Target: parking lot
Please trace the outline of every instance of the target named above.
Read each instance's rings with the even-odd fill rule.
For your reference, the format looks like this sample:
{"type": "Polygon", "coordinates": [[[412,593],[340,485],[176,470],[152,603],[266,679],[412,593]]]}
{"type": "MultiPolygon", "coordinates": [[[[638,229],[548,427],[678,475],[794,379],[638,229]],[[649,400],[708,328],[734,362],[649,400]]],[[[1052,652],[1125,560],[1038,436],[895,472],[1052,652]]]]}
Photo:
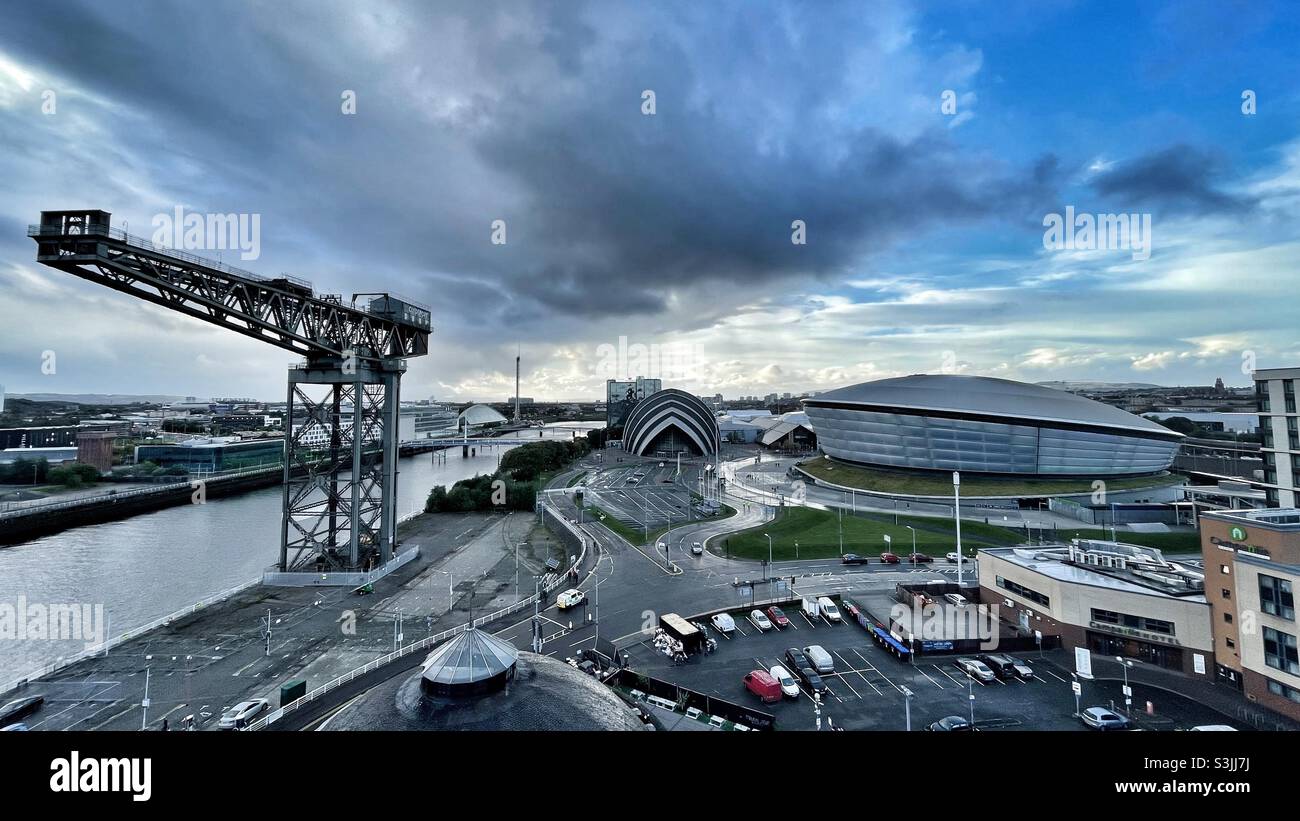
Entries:
{"type": "MultiPolygon", "coordinates": [[[[733,613],[736,629],[729,637],[710,626],[706,632],[719,643],[714,653],[692,655],[688,661],[677,665],[644,642],[628,647],[633,668],[697,691],[760,709],[775,714],[778,730],[814,730],[817,724],[811,692],[800,681],[800,696],[766,705],[745,689],[742,679],[749,671],[791,665],[784,659],[786,648],[821,645],[833,659],[835,672],[822,676],[827,692],[822,702],[822,723],[850,730],[902,730],[906,728],[904,687],[911,691],[911,725],[917,731],[949,714],[969,718],[973,709],[976,727],[982,730],[1085,730],[1076,717],[1070,672],[1030,654],[1016,654],[1033,668],[1035,677],[1027,681],[995,679],[987,683],[967,677],[955,664],[956,656],[918,656],[913,663],[902,661],[875,644],[864,629],[849,618],[839,625],[808,617],[796,606],[782,607],[791,624],[788,628],[761,631],[742,613],[733,613]]],[[[1140,729],[1169,730],[1204,724],[1234,723],[1209,709],[1166,691],[1134,685],[1134,723],[1140,729]],[[1151,700],[1155,714],[1145,714],[1146,701],[1151,700]]],[[[1118,682],[1084,681],[1081,707],[1123,705],[1121,686],[1118,682]]]]}

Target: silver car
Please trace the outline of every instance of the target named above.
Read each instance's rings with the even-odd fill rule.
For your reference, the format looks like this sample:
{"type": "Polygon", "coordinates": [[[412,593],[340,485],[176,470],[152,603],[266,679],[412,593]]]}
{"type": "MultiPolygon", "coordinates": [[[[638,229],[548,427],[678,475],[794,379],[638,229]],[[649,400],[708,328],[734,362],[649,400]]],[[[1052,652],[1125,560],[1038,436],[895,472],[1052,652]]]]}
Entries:
{"type": "Polygon", "coordinates": [[[979,660],[971,658],[958,658],[955,663],[960,668],[969,676],[983,682],[992,682],[995,678],[995,674],[989,667],[979,660]]]}
{"type": "Polygon", "coordinates": [[[251,723],[258,716],[269,708],[269,701],[265,699],[256,699],[238,703],[223,714],[218,724],[219,729],[226,730],[237,730],[242,729],[251,723]]]}
{"type": "Polygon", "coordinates": [[[1079,716],[1085,725],[1098,730],[1110,730],[1127,729],[1130,724],[1128,719],[1106,708],[1098,707],[1091,707],[1084,710],[1079,716]]]}

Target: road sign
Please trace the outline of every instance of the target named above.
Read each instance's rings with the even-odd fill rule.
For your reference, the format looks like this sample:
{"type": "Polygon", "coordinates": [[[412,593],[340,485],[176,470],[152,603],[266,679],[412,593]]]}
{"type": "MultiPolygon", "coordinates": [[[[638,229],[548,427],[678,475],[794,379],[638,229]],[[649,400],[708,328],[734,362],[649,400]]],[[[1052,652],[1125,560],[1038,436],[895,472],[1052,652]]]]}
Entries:
{"type": "Polygon", "coordinates": [[[1087,679],[1092,679],[1091,660],[1091,653],[1087,648],[1081,647],[1075,647],[1075,655],[1076,673],[1081,677],[1087,679]]]}
{"type": "Polygon", "coordinates": [[[1122,692],[1126,699],[1132,697],[1132,690],[1130,686],[1124,685],[1122,688],[1122,692]]]}
{"type": "Polygon", "coordinates": [[[1081,683],[1077,681],[1072,681],[1072,689],[1073,693],[1077,696],[1081,695],[1082,690],[1081,683]]]}

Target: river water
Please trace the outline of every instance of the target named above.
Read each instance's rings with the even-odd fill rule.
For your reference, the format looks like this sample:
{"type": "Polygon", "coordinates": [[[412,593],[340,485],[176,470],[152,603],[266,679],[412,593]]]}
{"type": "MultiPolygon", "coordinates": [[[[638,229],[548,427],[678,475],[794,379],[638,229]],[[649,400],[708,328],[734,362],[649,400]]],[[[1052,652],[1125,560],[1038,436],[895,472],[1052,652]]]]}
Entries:
{"type": "MultiPolygon", "coordinates": [[[[179,610],[199,600],[256,578],[277,560],[282,488],[275,486],[195,505],[182,505],[113,522],[76,528],[0,549],[0,623],[8,606],[17,611],[20,595],[28,604],[102,605],[109,629],[114,635],[179,610]]],[[[494,471],[505,446],[479,447],[475,457],[462,458],[460,448],[400,459],[397,516],[421,509],[431,487],[494,471]]],[[[22,638],[0,638],[0,685],[84,648],[85,642],[22,638]]],[[[546,438],[572,438],[572,430],[546,429],[546,438]]],[[[565,427],[601,427],[596,423],[566,423],[565,427]]],[[[535,431],[523,431],[523,437],[536,436],[535,431]]]]}

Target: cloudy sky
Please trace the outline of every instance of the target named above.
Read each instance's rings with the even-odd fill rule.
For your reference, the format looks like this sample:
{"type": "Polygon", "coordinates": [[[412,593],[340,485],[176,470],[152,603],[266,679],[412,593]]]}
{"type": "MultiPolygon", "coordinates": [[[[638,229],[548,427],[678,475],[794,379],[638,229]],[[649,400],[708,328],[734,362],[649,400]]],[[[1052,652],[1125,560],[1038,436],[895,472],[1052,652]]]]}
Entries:
{"type": "Polygon", "coordinates": [[[160,213],[259,215],[258,257],[198,249],[263,275],[294,273],[326,293],[393,290],[429,304],[436,326],[429,356],[412,363],[403,396],[502,401],[512,391],[515,348],[522,349],[524,394],[541,399],[596,397],[606,376],[656,375],[675,386],[728,396],[828,388],[877,377],[942,370],[1025,379],[1248,384],[1242,357],[1263,367],[1300,365],[1300,51],[1295,7],[1262,2],[988,3],[528,2],[50,2],[5,6],[0,55],[0,379],[10,392],[105,392],[282,397],[288,354],[38,265],[25,229],[44,209],[103,208],[134,235],[151,236],[160,213]],[[1070,206],[1078,214],[1134,214],[1151,222],[1149,257],[1126,247],[1045,248],[1045,220],[1070,206]],[[57,355],[55,373],[41,372],[44,352],[57,355]]]}

